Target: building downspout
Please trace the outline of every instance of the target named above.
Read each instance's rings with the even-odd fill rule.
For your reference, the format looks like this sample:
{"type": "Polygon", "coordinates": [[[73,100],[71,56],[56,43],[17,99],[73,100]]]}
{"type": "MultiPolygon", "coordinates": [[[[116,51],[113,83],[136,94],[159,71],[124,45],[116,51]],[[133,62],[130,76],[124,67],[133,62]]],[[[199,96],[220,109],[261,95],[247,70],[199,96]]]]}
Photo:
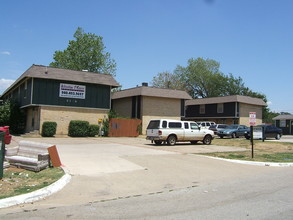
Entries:
{"type": "Polygon", "coordinates": [[[30,104],[32,104],[33,94],[33,88],[34,82],[34,78],[32,78],[31,89],[31,93],[30,104]]]}

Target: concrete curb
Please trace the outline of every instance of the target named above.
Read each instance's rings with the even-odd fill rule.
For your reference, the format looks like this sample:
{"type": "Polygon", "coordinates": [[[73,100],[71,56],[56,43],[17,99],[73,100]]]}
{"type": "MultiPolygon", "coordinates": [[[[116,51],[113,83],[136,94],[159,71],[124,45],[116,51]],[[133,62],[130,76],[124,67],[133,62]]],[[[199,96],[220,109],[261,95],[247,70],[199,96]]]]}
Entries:
{"type": "Polygon", "coordinates": [[[208,156],[202,155],[196,155],[199,156],[206,157],[208,158],[220,160],[230,162],[242,164],[251,165],[263,166],[280,167],[293,167],[293,163],[284,163],[268,162],[261,162],[247,161],[239,160],[227,159],[215,157],[208,156]]]}
{"type": "Polygon", "coordinates": [[[45,198],[61,190],[65,185],[69,183],[71,179],[71,175],[65,170],[67,169],[62,168],[65,172],[64,176],[55,182],[48,186],[30,193],[20,195],[3,199],[0,200],[0,209],[2,208],[6,208],[12,206],[21,204],[34,202],[45,198]]]}

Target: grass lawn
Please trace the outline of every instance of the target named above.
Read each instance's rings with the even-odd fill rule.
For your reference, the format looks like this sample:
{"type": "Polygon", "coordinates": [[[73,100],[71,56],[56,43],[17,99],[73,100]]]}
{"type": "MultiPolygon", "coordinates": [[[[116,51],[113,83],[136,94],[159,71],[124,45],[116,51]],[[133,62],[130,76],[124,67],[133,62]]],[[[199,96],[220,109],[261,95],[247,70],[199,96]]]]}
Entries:
{"type": "Polygon", "coordinates": [[[23,169],[16,168],[10,167],[12,168],[5,169],[3,177],[0,181],[0,199],[14,196],[19,195],[37,190],[47,186],[53,183],[61,178],[65,174],[61,168],[50,168],[37,172],[28,171],[23,169]]]}
{"type": "Polygon", "coordinates": [[[214,139],[212,144],[216,145],[225,146],[231,146],[236,147],[243,148],[243,151],[239,152],[223,152],[205,153],[205,155],[223,158],[230,159],[247,160],[252,161],[269,162],[288,163],[293,162],[293,143],[289,143],[273,142],[267,141],[263,142],[260,140],[254,140],[254,158],[251,157],[251,144],[249,140],[239,138],[233,139],[226,138],[222,139],[214,139]]]}

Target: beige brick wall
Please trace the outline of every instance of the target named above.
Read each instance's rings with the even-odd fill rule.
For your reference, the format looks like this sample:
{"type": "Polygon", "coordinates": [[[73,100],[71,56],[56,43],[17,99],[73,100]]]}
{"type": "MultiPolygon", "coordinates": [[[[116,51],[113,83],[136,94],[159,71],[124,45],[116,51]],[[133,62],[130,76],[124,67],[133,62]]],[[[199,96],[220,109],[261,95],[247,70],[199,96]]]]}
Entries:
{"type": "Polygon", "coordinates": [[[148,97],[144,96],[143,98],[142,96],[142,117],[142,133],[146,135],[146,129],[148,124],[151,119],[156,119],[165,118],[179,120],[181,119],[181,114],[180,110],[181,104],[181,100],[177,99],[172,99],[153,97],[148,97]]]}
{"type": "Polygon", "coordinates": [[[41,132],[41,128],[44,121],[53,121],[57,122],[57,129],[56,134],[63,135],[67,135],[68,133],[68,127],[71,120],[80,120],[87,121],[91,124],[98,124],[98,119],[102,119],[107,118],[108,110],[98,109],[73,108],[71,107],[57,107],[47,106],[44,106],[40,107],[40,134],[41,132]]]}
{"type": "Polygon", "coordinates": [[[117,99],[113,100],[113,110],[121,117],[131,117],[132,109],[132,99],[131,97],[127,97],[129,98],[117,99]]]}
{"type": "Polygon", "coordinates": [[[240,103],[239,110],[239,115],[240,117],[239,124],[241,124],[245,125],[250,126],[249,121],[249,112],[256,112],[256,124],[262,124],[262,107],[260,106],[251,105],[242,103],[240,103]]]}

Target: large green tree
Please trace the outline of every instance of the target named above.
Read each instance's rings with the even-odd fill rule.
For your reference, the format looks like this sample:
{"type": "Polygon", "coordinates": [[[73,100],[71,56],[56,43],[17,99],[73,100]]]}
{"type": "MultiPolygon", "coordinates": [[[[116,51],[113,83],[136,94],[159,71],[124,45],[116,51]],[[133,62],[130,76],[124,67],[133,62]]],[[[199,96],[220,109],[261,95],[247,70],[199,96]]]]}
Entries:
{"type": "Polygon", "coordinates": [[[154,77],[153,76],[152,84],[154,87],[161,88],[175,89],[179,89],[184,90],[185,86],[185,83],[181,80],[181,76],[177,74],[174,74],[166,71],[164,72],[158,73],[158,75],[154,77]]]}
{"type": "MultiPolygon", "coordinates": [[[[254,97],[263,99],[267,103],[267,99],[265,95],[254,91],[245,86],[244,80],[240,77],[236,77],[231,73],[227,75],[223,74],[220,70],[220,63],[214,60],[210,59],[205,59],[201,58],[193,59],[193,58],[188,60],[187,66],[177,66],[173,73],[168,72],[158,73],[158,75],[153,78],[152,83],[154,87],[164,88],[179,89],[184,90],[190,94],[194,98],[202,98],[223,96],[234,95],[241,95],[254,97]]],[[[269,108],[265,107],[263,111],[263,117],[265,122],[271,122],[271,116],[275,115],[270,112],[269,108]]]]}
{"type": "Polygon", "coordinates": [[[233,76],[231,73],[227,75],[223,74],[220,70],[220,63],[214,60],[210,59],[205,59],[201,58],[193,59],[193,58],[188,60],[187,66],[182,66],[178,65],[172,73],[168,72],[158,73],[158,75],[153,78],[152,85],[155,87],[164,88],[181,89],[186,91],[194,98],[202,98],[222,96],[233,95],[243,95],[261,98],[266,101],[265,95],[258,93],[254,92],[247,87],[246,87],[244,82],[242,78],[233,76]]]}
{"type": "Polygon", "coordinates": [[[190,95],[194,98],[202,98],[219,96],[221,95],[222,87],[223,83],[225,79],[224,75],[220,73],[219,69],[220,65],[217,61],[210,59],[196,58],[198,59],[189,59],[186,67],[181,66],[177,66],[173,74],[179,75],[181,80],[185,85],[186,89],[190,95]]]}
{"type": "Polygon", "coordinates": [[[91,33],[85,33],[81,27],[78,27],[74,35],[75,40],[70,40],[67,49],[60,51],[55,51],[53,56],[54,62],[50,63],[50,66],[60,68],[70,69],[79,71],[83,70],[87,70],[91,72],[103,73],[108,74],[115,76],[116,66],[115,60],[110,57],[110,53],[105,51],[105,48],[102,37],[91,33]]]}

